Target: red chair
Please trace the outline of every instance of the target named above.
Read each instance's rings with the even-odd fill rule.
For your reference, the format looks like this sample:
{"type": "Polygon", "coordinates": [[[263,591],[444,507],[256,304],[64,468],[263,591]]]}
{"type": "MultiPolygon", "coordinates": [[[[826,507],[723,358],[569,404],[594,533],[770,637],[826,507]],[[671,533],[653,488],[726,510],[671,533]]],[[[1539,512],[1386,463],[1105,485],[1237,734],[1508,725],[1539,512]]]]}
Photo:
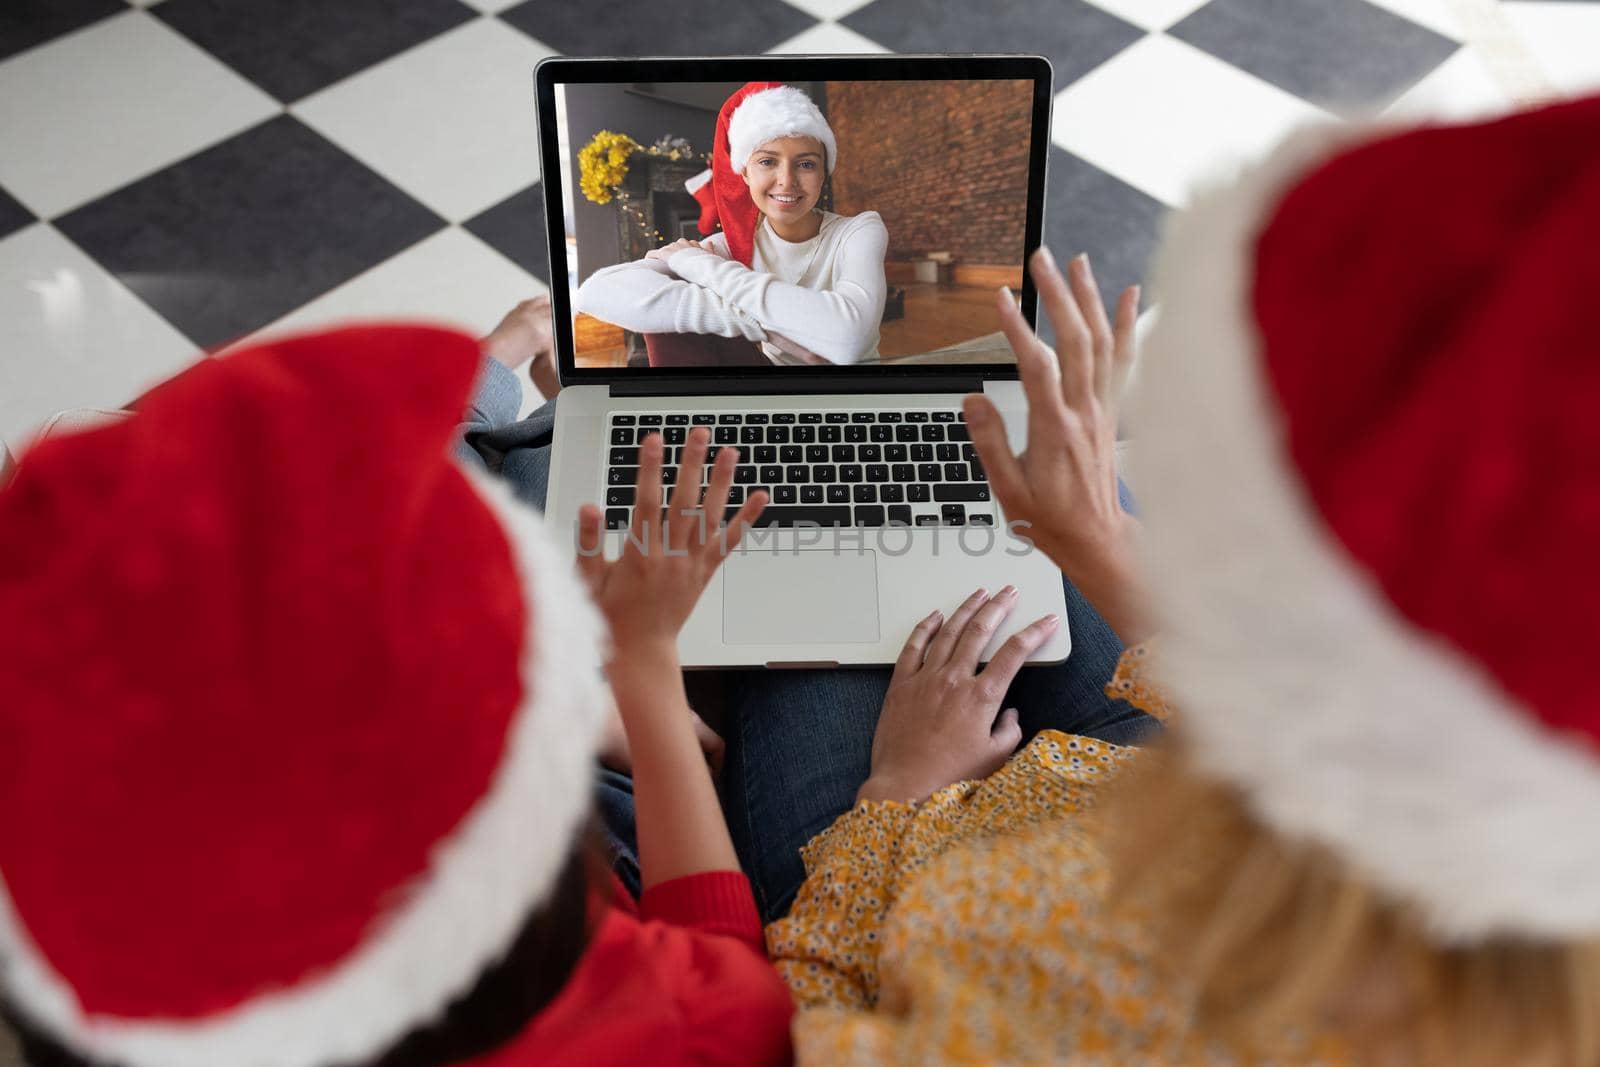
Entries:
{"type": "Polygon", "coordinates": [[[645,333],[644,337],[649,364],[652,368],[675,367],[770,366],[771,362],[756,343],[739,338],[730,338],[708,334],[662,333],[645,333]]]}

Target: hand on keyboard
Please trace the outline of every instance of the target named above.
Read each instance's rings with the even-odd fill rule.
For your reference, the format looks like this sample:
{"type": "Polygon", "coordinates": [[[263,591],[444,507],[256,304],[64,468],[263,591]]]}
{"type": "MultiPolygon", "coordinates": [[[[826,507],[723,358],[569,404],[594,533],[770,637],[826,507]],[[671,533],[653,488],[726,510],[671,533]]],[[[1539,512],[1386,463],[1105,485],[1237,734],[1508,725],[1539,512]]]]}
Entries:
{"type": "Polygon", "coordinates": [[[1126,288],[1118,303],[1115,328],[1107,319],[1086,255],[1073,259],[1064,278],[1047,249],[1040,248],[1033,258],[1030,271],[1058,340],[1058,352],[1037,339],[1006,290],[1000,297],[1002,326],[1015,354],[1029,409],[1026,449],[1019,456],[1011,453],[1000,414],[985,396],[969,395],[963,404],[975,447],[1008,519],[1030,524],[1020,530],[1050,556],[1128,644],[1143,636],[1140,584],[1132,555],[1137,523],[1120,505],[1115,456],[1117,399],[1133,358],[1139,289],[1126,288]]]}
{"type": "Polygon", "coordinates": [[[674,658],[678,634],[716,568],[761,513],[768,497],[765,491],[751,492],[723,525],[738,458],[737,447],[725,447],[718,451],[701,501],[701,474],[711,434],[705,426],[695,426],[687,437],[668,507],[663,511],[663,438],[659,432],[649,432],[639,445],[633,514],[619,559],[609,562],[601,552],[603,519],[600,507],[590,504],[580,509],[577,565],[610,626],[614,644],[613,658],[620,659],[639,653],[659,654],[671,648],[674,658]]]}

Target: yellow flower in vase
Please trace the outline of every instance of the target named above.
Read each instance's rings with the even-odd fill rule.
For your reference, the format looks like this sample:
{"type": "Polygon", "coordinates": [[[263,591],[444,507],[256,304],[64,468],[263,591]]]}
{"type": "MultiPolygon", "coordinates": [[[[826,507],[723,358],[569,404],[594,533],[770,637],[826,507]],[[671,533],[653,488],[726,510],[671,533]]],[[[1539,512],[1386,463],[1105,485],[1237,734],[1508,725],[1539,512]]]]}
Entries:
{"type": "Polygon", "coordinates": [[[615,197],[617,189],[627,177],[629,156],[640,147],[632,138],[625,134],[602,130],[579,152],[580,188],[586,198],[597,204],[607,204],[615,197]]]}

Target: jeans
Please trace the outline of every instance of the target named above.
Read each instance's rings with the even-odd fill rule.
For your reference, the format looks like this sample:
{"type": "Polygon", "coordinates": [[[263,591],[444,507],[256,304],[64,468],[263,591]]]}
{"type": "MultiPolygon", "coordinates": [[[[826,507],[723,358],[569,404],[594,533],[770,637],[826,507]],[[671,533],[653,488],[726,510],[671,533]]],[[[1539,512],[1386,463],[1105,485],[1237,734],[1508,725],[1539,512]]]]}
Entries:
{"type": "MultiPolygon", "coordinates": [[[[799,848],[852,807],[856,792],[869,774],[872,739],[892,671],[886,668],[820,670],[742,670],[722,672],[727,714],[726,755],[719,788],[730,833],[742,866],[751,879],[764,922],[785,915],[805,877],[799,848]]],[[[1025,743],[1041,730],[1054,729],[1118,744],[1135,744],[1157,725],[1154,719],[1104,694],[1123,648],[1115,633],[1068,581],[1063,580],[1073,651],[1063,664],[1023,668],[1013,681],[1002,707],[1017,707],[1025,743]]],[[[521,421],[475,437],[471,442],[512,485],[519,498],[542,510],[548,482],[549,444],[556,402],[552,400],[521,421]]],[[[631,781],[624,775],[605,770],[598,785],[597,806],[615,871],[630,891],[639,890],[631,781]]],[[[1133,508],[1124,486],[1123,505],[1133,508]]]]}
{"type": "Polygon", "coordinates": [[[601,766],[597,783],[596,816],[610,867],[618,879],[636,900],[642,891],[642,881],[638,858],[632,778],[626,774],[601,766]]]}

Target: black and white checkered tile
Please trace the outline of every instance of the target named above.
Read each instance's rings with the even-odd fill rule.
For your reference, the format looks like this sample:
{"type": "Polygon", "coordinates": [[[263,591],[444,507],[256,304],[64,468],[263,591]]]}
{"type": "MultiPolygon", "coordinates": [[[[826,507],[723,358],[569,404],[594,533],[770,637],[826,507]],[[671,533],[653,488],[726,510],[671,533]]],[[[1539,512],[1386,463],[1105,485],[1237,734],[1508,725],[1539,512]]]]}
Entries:
{"type": "Polygon", "coordinates": [[[1165,210],[1182,203],[1195,180],[1257,153],[1296,123],[1352,112],[1477,115],[1541,91],[1575,92],[1600,85],[1600,4],[1587,0],[878,0],[699,0],[692,5],[592,0],[13,0],[0,11],[0,437],[16,445],[51,411],[74,405],[117,405],[209,348],[261,331],[369,314],[426,315],[484,331],[515,301],[543,288],[547,274],[529,71],[545,54],[715,54],[781,52],[1039,51],[1053,60],[1057,89],[1047,209],[1047,241],[1059,251],[1090,250],[1107,289],[1140,277],[1165,210]]]}

